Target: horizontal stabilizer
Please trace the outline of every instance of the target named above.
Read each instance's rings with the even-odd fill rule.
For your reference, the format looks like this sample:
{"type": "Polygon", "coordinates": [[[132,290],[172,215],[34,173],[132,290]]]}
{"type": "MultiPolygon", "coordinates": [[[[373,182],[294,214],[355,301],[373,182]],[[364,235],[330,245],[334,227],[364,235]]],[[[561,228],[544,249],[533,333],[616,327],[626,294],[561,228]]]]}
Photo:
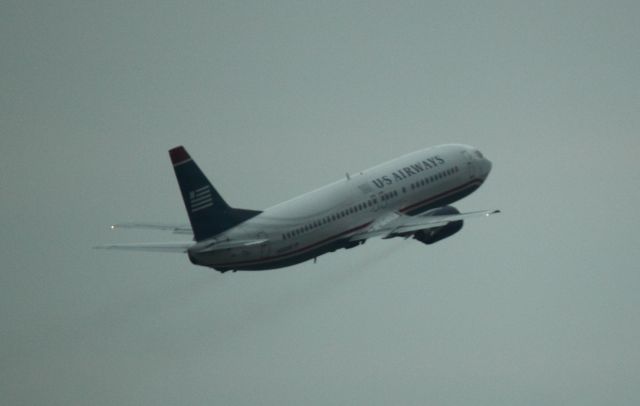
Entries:
{"type": "Polygon", "coordinates": [[[193,246],[193,250],[200,253],[231,249],[236,248],[244,248],[262,244],[267,242],[269,239],[257,239],[253,240],[241,240],[219,241],[205,241],[197,244],[193,246]]]}
{"type": "Polygon", "coordinates": [[[108,249],[125,250],[136,251],[159,252],[184,253],[196,243],[190,241],[188,242],[158,243],[149,243],[127,244],[103,245],[93,247],[96,249],[108,249]]]}
{"type": "Polygon", "coordinates": [[[179,234],[192,235],[193,232],[190,226],[186,225],[181,225],[158,223],[147,223],[130,222],[126,223],[121,223],[112,225],[109,227],[113,230],[120,229],[145,229],[165,231],[170,231],[175,234],[179,234]]]}

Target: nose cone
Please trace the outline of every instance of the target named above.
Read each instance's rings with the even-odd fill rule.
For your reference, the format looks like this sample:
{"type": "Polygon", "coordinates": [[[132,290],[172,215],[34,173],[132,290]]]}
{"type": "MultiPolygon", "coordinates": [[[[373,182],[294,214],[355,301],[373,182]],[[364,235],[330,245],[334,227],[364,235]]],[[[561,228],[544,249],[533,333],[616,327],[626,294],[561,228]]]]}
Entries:
{"type": "Polygon", "coordinates": [[[492,163],[488,159],[484,158],[479,162],[480,173],[481,177],[486,179],[488,176],[492,168],[492,163]]]}

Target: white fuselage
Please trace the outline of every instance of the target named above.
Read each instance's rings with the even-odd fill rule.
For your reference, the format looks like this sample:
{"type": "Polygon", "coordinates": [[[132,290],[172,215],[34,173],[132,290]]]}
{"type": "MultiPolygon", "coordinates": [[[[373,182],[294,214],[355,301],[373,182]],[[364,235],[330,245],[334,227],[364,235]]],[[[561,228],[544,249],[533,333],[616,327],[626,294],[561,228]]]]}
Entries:
{"type": "Polygon", "coordinates": [[[268,208],[260,214],[214,237],[215,242],[258,239],[265,242],[253,246],[208,252],[189,251],[190,258],[195,263],[223,270],[250,269],[270,269],[301,262],[339,248],[349,248],[354,245],[348,240],[351,236],[396,213],[412,215],[449,204],[471,193],[483,183],[492,165],[477,149],[465,145],[447,144],[417,151],[355,174],[321,188],[268,208]]]}

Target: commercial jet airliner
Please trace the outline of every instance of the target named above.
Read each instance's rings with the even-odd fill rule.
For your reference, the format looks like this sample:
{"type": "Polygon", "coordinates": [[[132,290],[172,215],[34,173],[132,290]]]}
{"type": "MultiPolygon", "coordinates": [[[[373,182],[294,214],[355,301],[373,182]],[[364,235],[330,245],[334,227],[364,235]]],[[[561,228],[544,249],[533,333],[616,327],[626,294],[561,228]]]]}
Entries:
{"type": "Polygon", "coordinates": [[[193,234],[193,240],[178,243],[124,244],[102,246],[98,248],[187,253],[192,264],[213,268],[220,272],[244,270],[266,270],[294,265],[342,248],[349,249],[362,244],[369,238],[411,237],[424,244],[432,244],[458,232],[467,218],[495,214],[500,210],[490,210],[461,213],[450,204],[472,193],[486,180],[492,165],[477,148],[465,145],[447,144],[413,152],[345,178],[262,211],[234,208],[228,205],[182,146],[171,149],[169,153],[190,221],[190,226],[140,223],[115,224],[111,228],[139,228],[169,230],[177,234],[193,234]]]}

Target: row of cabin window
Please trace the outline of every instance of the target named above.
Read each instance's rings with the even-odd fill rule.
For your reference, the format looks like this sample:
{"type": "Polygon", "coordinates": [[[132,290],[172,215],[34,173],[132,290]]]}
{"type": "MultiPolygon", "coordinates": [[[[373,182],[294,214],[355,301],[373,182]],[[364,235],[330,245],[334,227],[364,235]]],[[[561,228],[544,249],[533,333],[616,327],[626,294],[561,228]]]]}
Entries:
{"type": "Polygon", "coordinates": [[[385,201],[398,196],[398,192],[397,190],[393,190],[393,191],[385,193],[379,196],[382,201],[385,201]]]}
{"type": "MultiPolygon", "coordinates": [[[[306,232],[325,224],[335,221],[347,215],[355,213],[373,205],[377,203],[376,198],[360,204],[353,206],[338,213],[313,222],[288,233],[283,234],[283,239],[288,239],[306,232]]],[[[459,167],[456,166],[445,171],[436,174],[430,177],[425,178],[415,183],[411,184],[411,190],[415,189],[455,173],[459,172],[459,167]]],[[[399,191],[395,190],[390,192],[382,194],[380,198],[383,202],[397,196],[399,191]]]]}
{"type": "MultiPolygon", "coordinates": [[[[282,235],[283,239],[288,239],[296,236],[325,224],[335,221],[350,214],[353,214],[357,212],[373,206],[377,203],[377,199],[374,198],[364,202],[353,206],[338,213],[328,216],[299,228],[291,232],[286,233],[282,235]]],[[[386,199],[390,198],[394,193],[396,197],[398,193],[394,191],[393,193],[389,193],[386,199]]],[[[385,200],[384,195],[381,196],[381,200],[385,200]]]]}
{"type": "Polygon", "coordinates": [[[445,171],[437,173],[430,177],[423,178],[423,179],[415,183],[411,184],[411,188],[412,190],[428,184],[445,177],[453,174],[459,172],[458,166],[449,169],[445,171]]]}

